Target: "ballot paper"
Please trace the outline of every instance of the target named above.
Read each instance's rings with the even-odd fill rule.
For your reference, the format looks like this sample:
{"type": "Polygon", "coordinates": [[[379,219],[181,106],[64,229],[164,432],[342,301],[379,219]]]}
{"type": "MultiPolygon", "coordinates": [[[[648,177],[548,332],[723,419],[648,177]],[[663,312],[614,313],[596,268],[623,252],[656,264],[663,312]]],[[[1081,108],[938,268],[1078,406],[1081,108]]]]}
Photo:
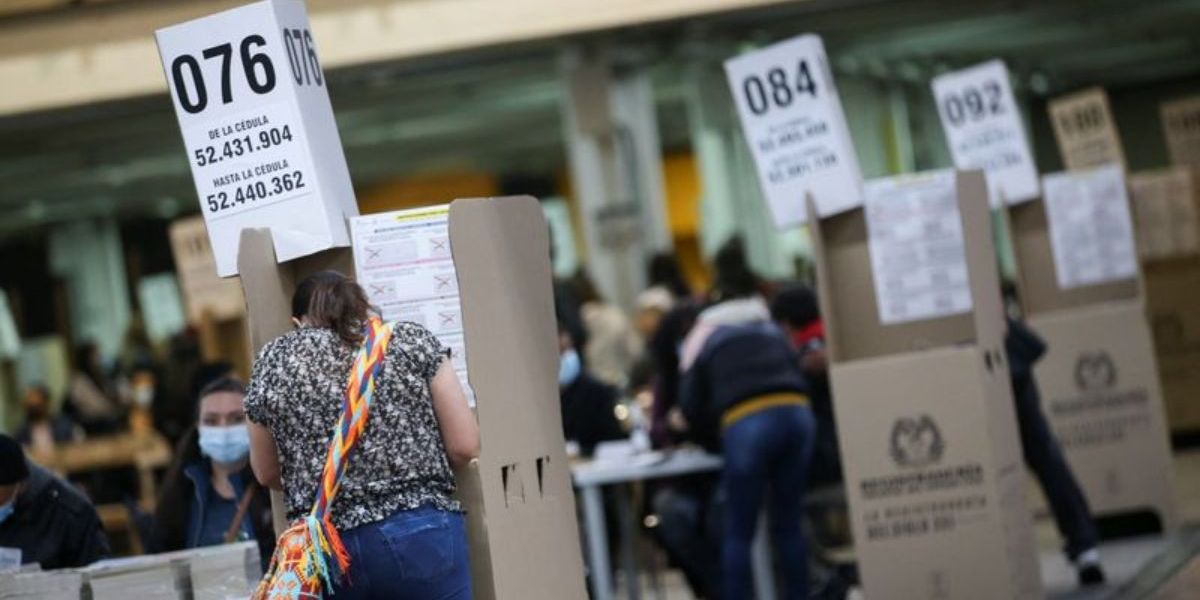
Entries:
{"type": "Polygon", "coordinates": [[[90,590],[91,600],[127,600],[133,598],[178,599],[182,600],[189,597],[190,586],[185,567],[171,554],[139,556],[101,561],[81,570],[84,575],[85,589],[90,590]]]}
{"type": "Polygon", "coordinates": [[[972,309],[961,216],[958,208],[955,170],[945,170],[899,177],[871,180],[865,186],[865,213],[873,278],[880,319],[883,324],[890,325],[965,313],[972,309]]]}
{"type": "Polygon", "coordinates": [[[252,594],[262,574],[261,560],[257,543],[252,541],[229,544],[190,550],[187,557],[189,566],[193,600],[224,600],[236,598],[247,598],[252,594]]]}
{"type": "Polygon", "coordinates": [[[35,570],[23,569],[19,571],[0,573],[0,600],[77,600],[81,598],[84,578],[82,574],[76,571],[63,570],[44,572],[35,570]]]}
{"type": "Polygon", "coordinates": [[[471,406],[475,406],[475,397],[468,383],[467,370],[467,357],[457,276],[450,245],[449,228],[449,205],[373,214],[356,217],[351,220],[351,233],[357,282],[364,288],[370,301],[387,321],[411,321],[427,327],[450,351],[453,365],[471,406]]]}
{"type": "Polygon", "coordinates": [[[1088,171],[1064,172],[1047,175],[1043,178],[1046,211],[1058,284],[1062,290],[1134,278],[1137,274],[1137,252],[1122,166],[1114,164],[1088,171]]]}

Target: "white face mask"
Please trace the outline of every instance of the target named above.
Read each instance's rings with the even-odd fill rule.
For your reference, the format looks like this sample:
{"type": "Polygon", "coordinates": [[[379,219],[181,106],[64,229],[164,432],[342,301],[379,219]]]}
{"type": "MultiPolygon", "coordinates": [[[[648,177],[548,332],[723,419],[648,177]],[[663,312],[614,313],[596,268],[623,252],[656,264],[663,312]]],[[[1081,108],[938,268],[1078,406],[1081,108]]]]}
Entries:
{"type": "Polygon", "coordinates": [[[132,397],[134,402],[138,407],[145,408],[149,408],[153,402],[155,390],[152,386],[143,385],[134,388],[132,392],[132,397]]]}
{"type": "Polygon", "coordinates": [[[199,426],[199,444],[201,452],[215,462],[222,464],[236,463],[247,457],[249,450],[249,439],[248,428],[244,425],[235,425],[231,426],[199,426]]]}

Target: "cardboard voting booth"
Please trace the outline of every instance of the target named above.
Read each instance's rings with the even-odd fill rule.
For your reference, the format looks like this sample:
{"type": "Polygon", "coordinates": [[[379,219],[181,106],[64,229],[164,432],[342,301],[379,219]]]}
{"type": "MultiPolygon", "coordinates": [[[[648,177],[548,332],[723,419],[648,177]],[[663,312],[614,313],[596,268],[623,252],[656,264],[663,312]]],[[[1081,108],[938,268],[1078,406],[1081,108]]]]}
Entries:
{"type": "Polygon", "coordinates": [[[1039,565],[1025,493],[1025,477],[1003,344],[1004,324],[989,212],[988,188],[982,171],[931,173],[867,185],[867,206],[820,220],[809,214],[831,363],[830,372],[856,550],[865,596],[876,598],[1012,599],[1041,597],[1039,565]],[[883,249],[899,263],[888,265],[878,256],[883,249]]]}
{"type": "Polygon", "coordinates": [[[1177,525],[1169,441],[1156,360],[1135,258],[1136,250],[1124,182],[1119,166],[1101,169],[1046,176],[1046,198],[1009,209],[1014,248],[1018,265],[1020,294],[1028,325],[1047,342],[1048,352],[1034,368],[1044,412],[1096,517],[1152,510],[1166,531],[1177,525]]]}
{"type": "MultiPolygon", "coordinates": [[[[467,511],[474,596],[478,599],[537,598],[585,598],[582,558],[556,388],[557,350],[547,227],[536,199],[528,197],[456,200],[449,211],[449,239],[461,302],[465,346],[470,356],[469,379],[475,394],[482,441],[481,458],[457,474],[458,495],[467,511]]],[[[269,231],[244,230],[237,262],[247,301],[250,335],[255,352],[271,339],[290,329],[290,298],[297,282],[309,273],[332,268],[346,274],[355,273],[350,249],[335,249],[278,264],[269,231]]]]}

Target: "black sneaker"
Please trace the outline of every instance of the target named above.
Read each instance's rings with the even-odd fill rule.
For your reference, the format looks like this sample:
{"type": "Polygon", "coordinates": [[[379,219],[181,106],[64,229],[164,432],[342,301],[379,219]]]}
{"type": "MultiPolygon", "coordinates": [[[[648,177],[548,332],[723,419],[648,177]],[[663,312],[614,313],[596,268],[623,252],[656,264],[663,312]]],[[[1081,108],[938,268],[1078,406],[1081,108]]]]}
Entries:
{"type": "Polygon", "coordinates": [[[1106,578],[1104,572],[1100,565],[1095,563],[1084,565],[1079,567],[1078,572],[1078,579],[1081,587],[1091,587],[1105,584],[1106,578]]]}

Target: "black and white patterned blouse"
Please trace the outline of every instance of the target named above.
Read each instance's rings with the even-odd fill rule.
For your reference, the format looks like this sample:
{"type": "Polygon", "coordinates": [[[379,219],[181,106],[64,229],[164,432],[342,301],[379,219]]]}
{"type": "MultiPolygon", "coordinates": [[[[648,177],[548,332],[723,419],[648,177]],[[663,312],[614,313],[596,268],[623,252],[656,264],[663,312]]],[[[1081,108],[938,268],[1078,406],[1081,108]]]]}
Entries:
{"type": "MultiPolygon", "coordinates": [[[[332,509],[333,522],[341,531],[385,519],[397,510],[417,508],[426,504],[445,510],[462,510],[452,496],[455,485],[432,404],[430,381],[449,352],[428,330],[414,323],[397,323],[376,386],[365,431],[356,446],[332,509]]],[[[303,516],[311,510],[356,350],[342,342],[330,328],[302,327],[285,334],[265,345],[255,360],[244,403],[248,419],[271,430],[278,447],[289,520],[303,516]]]]}

